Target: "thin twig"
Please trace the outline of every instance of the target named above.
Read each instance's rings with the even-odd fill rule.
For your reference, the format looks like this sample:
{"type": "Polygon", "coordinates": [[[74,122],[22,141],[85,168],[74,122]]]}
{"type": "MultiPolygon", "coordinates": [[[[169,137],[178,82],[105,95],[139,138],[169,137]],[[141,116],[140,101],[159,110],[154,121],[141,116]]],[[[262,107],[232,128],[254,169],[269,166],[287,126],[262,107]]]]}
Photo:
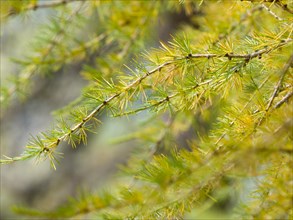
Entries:
{"type": "MultiPolygon", "coordinates": [[[[38,3],[27,5],[29,6],[25,7],[20,11],[21,13],[31,11],[35,11],[39,9],[50,8],[52,8],[68,4],[74,2],[79,1],[81,0],[60,0],[62,1],[45,3],[38,4],[38,3]]],[[[6,18],[10,16],[17,15],[18,13],[12,9],[12,10],[8,11],[10,12],[3,17],[6,18]]]]}
{"type": "Polygon", "coordinates": [[[293,91],[291,91],[285,95],[280,101],[275,104],[274,109],[276,109],[280,107],[280,106],[286,102],[288,102],[288,100],[292,97],[293,93],[293,91]]]}
{"type": "Polygon", "coordinates": [[[283,4],[280,0],[240,0],[243,1],[248,1],[254,3],[272,3],[280,7],[284,10],[292,14],[293,14],[293,12],[290,8],[289,9],[287,4],[283,4]]]}
{"type": "Polygon", "coordinates": [[[280,21],[284,20],[281,18],[273,12],[270,8],[263,4],[261,4],[261,5],[264,9],[268,11],[268,13],[269,13],[276,19],[280,21]]]}
{"type": "MultiPolygon", "coordinates": [[[[276,85],[274,90],[270,98],[266,108],[265,111],[267,114],[270,109],[274,100],[278,94],[278,93],[280,89],[284,78],[286,73],[287,73],[288,69],[292,66],[293,62],[293,54],[292,54],[287,62],[284,66],[280,74],[281,75],[279,80],[276,85]]],[[[266,115],[262,116],[259,121],[256,125],[256,127],[258,127],[264,122],[266,115]]]]}
{"type": "MultiPolygon", "coordinates": [[[[256,93],[254,93],[246,103],[239,113],[241,115],[242,112],[246,109],[249,104],[253,99],[256,93]]],[[[219,145],[217,144],[224,138],[227,133],[228,132],[224,132],[217,140],[215,143],[215,145],[219,145]]],[[[261,84],[257,89],[256,91],[259,91],[265,84],[268,80],[269,79],[269,75],[261,84]]],[[[235,123],[237,119],[236,117],[229,125],[229,127],[232,127],[235,123]]]]}
{"type": "Polygon", "coordinates": [[[288,9],[288,5],[286,4],[281,3],[279,0],[274,1],[276,2],[276,6],[277,5],[283,9],[284,10],[292,14],[293,14],[293,9],[292,11],[289,7],[288,9]]]}
{"type": "MultiPolygon", "coordinates": [[[[44,62],[54,48],[54,46],[55,48],[60,40],[61,42],[61,36],[65,34],[65,29],[60,29],[55,35],[52,39],[51,42],[52,42],[48,47],[45,54],[43,54],[41,59],[40,62],[40,63],[44,62]]],[[[39,66],[35,65],[33,69],[29,72],[25,74],[25,78],[26,80],[31,78],[38,70],[39,66]]],[[[69,22],[72,18],[78,14],[82,7],[83,3],[73,12],[73,13],[69,15],[65,22],[69,22]]],[[[16,84],[12,84],[14,85],[9,89],[7,96],[9,97],[13,95],[17,90],[18,89],[16,84]]]]}
{"type": "Polygon", "coordinates": [[[241,18],[237,23],[233,23],[232,25],[226,33],[222,34],[218,35],[220,36],[211,44],[213,45],[217,44],[217,43],[223,39],[224,39],[236,30],[237,26],[238,27],[251,16],[257,11],[259,11],[263,8],[262,7],[261,5],[257,5],[257,6],[251,9],[252,10],[247,10],[241,17],[241,18]]]}
{"type": "Polygon", "coordinates": [[[287,73],[287,72],[292,65],[293,63],[293,54],[292,54],[287,62],[284,66],[280,74],[281,75],[279,80],[276,86],[275,85],[275,90],[274,90],[272,95],[266,108],[266,111],[268,111],[272,104],[279,91],[281,86],[286,73],[287,73]]]}
{"type": "MultiPolygon", "coordinates": [[[[160,100],[159,100],[154,103],[153,104],[144,106],[130,111],[115,115],[112,117],[118,117],[128,115],[135,114],[148,109],[158,106],[166,102],[168,102],[172,99],[181,94],[183,92],[176,92],[176,93],[169,95],[168,95],[164,98],[160,100]]],[[[204,85],[208,84],[214,80],[210,79],[201,83],[196,84],[196,85],[186,89],[184,92],[191,90],[193,90],[203,85],[204,85]]]]}
{"type": "Polygon", "coordinates": [[[35,10],[45,8],[51,8],[56,7],[61,5],[65,5],[69,3],[71,3],[77,1],[81,1],[79,0],[62,0],[58,2],[43,3],[41,4],[35,4],[31,5],[24,9],[28,11],[29,10],[35,10]]]}

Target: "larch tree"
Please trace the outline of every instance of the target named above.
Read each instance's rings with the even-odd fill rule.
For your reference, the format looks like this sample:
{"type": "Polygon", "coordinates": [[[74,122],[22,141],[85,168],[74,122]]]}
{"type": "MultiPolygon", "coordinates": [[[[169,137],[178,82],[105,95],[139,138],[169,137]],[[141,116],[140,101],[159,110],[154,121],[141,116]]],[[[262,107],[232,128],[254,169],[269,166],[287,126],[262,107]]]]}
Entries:
{"type": "MultiPolygon", "coordinates": [[[[136,129],[116,138],[111,144],[126,143],[133,146],[130,155],[119,166],[118,176],[112,176],[109,185],[99,187],[95,190],[84,191],[53,209],[46,210],[19,204],[13,208],[18,215],[32,218],[59,219],[201,219],[209,218],[222,219],[293,219],[292,199],[293,193],[292,157],[293,119],[292,95],[293,39],[293,2],[289,0],[197,0],[185,0],[105,1],[101,0],[11,1],[1,1],[1,22],[3,26],[17,17],[24,18],[28,24],[35,19],[34,13],[49,10],[48,20],[25,38],[29,45],[28,50],[22,52],[22,56],[12,59],[16,72],[1,78],[1,121],[16,105],[20,107],[36,93],[39,82],[53,79],[57,81],[61,71],[74,66],[86,82],[77,98],[55,111],[51,128],[31,137],[20,155],[9,155],[11,151],[1,144],[1,169],[33,159],[38,162],[49,161],[54,172],[58,172],[66,155],[65,149],[70,145],[77,150],[87,144],[95,144],[93,137],[102,131],[107,117],[116,120],[126,117],[126,122],[143,118],[136,129]]],[[[94,155],[95,160],[100,160],[102,155],[94,155]]],[[[80,157],[81,162],[88,162],[86,157],[80,157]]],[[[79,76],[72,74],[72,78],[79,76]]]]}

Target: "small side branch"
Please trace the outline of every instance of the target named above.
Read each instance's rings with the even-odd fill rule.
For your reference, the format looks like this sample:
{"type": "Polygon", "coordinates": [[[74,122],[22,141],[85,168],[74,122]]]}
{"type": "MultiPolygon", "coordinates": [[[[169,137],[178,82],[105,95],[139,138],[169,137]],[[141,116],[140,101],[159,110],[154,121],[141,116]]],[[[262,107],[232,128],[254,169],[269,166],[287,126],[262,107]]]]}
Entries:
{"type": "Polygon", "coordinates": [[[276,86],[275,85],[275,90],[274,90],[272,95],[266,108],[266,111],[268,111],[272,105],[273,102],[279,91],[281,86],[286,73],[287,73],[287,72],[292,65],[293,63],[293,54],[292,54],[287,62],[284,66],[280,74],[281,75],[279,80],[276,86]]]}
{"type": "Polygon", "coordinates": [[[283,4],[280,0],[239,0],[242,1],[248,1],[254,3],[272,3],[276,5],[286,11],[292,14],[293,14],[293,10],[289,9],[287,4],[283,4]]]}
{"type": "MultiPolygon", "coordinates": [[[[152,104],[141,107],[130,111],[115,115],[114,116],[114,117],[118,117],[128,115],[135,114],[145,110],[153,108],[163,104],[170,101],[172,99],[176,97],[181,94],[181,92],[178,92],[174,93],[165,97],[165,98],[159,100],[152,104]]],[[[206,85],[212,82],[214,80],[210,79],[209,80],[196,84],[196,85],[186,89],[184,92],[188,91],[193,90],[201,86],[206,85]]]]}
{"type": "Polygon", "coordinates": [[[281,18],[273,12],[270,8],[263,4],[261,5],[265,10],[269,11],[267,12],[269,13],[276,19],[280,21],[284,20],[281,18]]]}
{"type": "MultiPolygon", "coordinates": [[[[40,3],[31,4],[26,7],[25,7],[19,12],[25,12],[38,10],[39,9],[52,8],[60,6],[64,5],[63,6],[73,2],[79,1],[81,0],[60,0],[62,1],[54,2],[49,2],[38,4],[40,3]]],[[[6,17],[13,16],[18,14],[14,9],[10,10],[8,14],[3,17],[6,17]]]]}
{"type": "Polygon", "coordinates": [[[241,14],[241,18],[237,23],[233,23],[229,30],[228,31],[224,33],[219,35],[217,39],[211,44],[214,45],[215,45],[220,41],[226,38],[235,31],[237,27],[238,27],[243,23],[256,12],[261,10],[263,9],[262,5],[258,5],[256,6],[250,10],[247,10],[242,16],[241,14]]]}
{"type": "MultiPolygon", "coordinates": [[[[58,43],[62,41],[63,38],[66,33],[66,28],[64,29],[60,29],[54,36],[51,41],[51,42],[46,49],[46,52],[43,54],[41,60],[40,58],[40,63],[44,63],[52,51],[57,47],[58,43]]],[[[37,65],[35,65],[31,70],[22,76],[24,80],[30,80],[35,74],[36,76],[38,69],[39,71],[39,66],[37,65]]],[[[79,7],[76,9],[67,17],[65,21],[66,23],[70,23],[73,17],[79,14],[83,4],[82,2],[79,7]]],[[[13,83],[12,87],[10,87],[8,91],[7,98],[10,98],[18,89],[17,85],[13,83]]],[[[1,97],[0,95],[0,100],[1,102],[5,100],[6,98],[2,95],[1,97]]]]}
{"type": "Polygon", "coordinates": [[[286,4],[281,3],[279,0],[276,0],[275,3],[277,5],[283,9],[284,10],[292,14],[293,14],[293,9],[292,11],[289,7],[288,9],[288,5],[286,4]]]}
{"type": "Polygon", "coordinates": [[[289,100],[293,95],[293,91],[291,91],[283,97],[279,102],[275,104],[274,109],[277,109],[278,108],[286,102],[290,101],[289,100]]]}

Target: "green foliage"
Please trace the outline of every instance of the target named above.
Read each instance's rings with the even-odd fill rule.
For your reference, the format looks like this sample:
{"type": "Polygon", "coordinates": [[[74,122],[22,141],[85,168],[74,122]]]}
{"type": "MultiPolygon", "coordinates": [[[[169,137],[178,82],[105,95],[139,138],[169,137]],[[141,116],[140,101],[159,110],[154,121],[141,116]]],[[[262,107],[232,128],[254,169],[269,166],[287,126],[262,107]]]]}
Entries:
{"type": "Polygon", "coordinates": [[[20,214],[55,219],[72,218],[137,219],[177,219],[188,218],[188,212],[195,213],[195,218],[201,209],[215,210],[217,205],[229,197],[229,191],[234,190],[241,195],[240,186],[250,179],[258,183],[249,192],[253,198],[243,204],[238,203],[231,207],[227,215],[238,214],[235,218],[252,219],[293,219],[292,204],[292,128],[292,80],[293,52],[292,41],[292,2],[283,0],[269,1],[185,1],[64,1],[43,5],[34,1],[14,5],[13,1],[4,7],[8,19],[18,13],[28,13],[31,9],[38,10],[44,7],[55,7],[56,14],[47,25],[43,27],[26,59],[16,61],[22,68],[21,72],[1,89],[1,101],[6,110],[16,93],[27,94],[37,79],[55,73],[60,69],[78,62],[83,64],[82,76],[89,81],[80,98],[62,109],[55,112],[56,122],[52,129],[31,138],[23,153],[17,157],[2,156],[1,165],[32,158],[50,160],[52,168],[56,169],[56,161],[62,163],[59,147],[62,142],[67,142],[75,148],[82,143],[87,144],[87,134],[101,127],[101,115],[104,111],[110,117],[130,117],[144,111],[151,111],[152,118],[136,132],[116,140],[120,142],[137,139],[144,149],[132,155],[127,164],[121,167],[122,178],[116,178],[112,190],[95,193],[86,192],[56,210],[47,212],[19,207],[14,209],[20,214]],[[164,12],[180,13],[188,17],[190,22],[180,27],[169,42],[161,42],[158,48],[145,52],[146,42],[152,37],[150,33],[156,29],[155,22],[164,12]],[[193,134],[187,141],[188,147],[181,146],[177,140],[180,135],[192,127],[193,134]],[[168,121],[162,124],[162,117],[167,117],[168,121]],[[194,28],[193,22],[199,23],[199,28],[194,28]]]}

